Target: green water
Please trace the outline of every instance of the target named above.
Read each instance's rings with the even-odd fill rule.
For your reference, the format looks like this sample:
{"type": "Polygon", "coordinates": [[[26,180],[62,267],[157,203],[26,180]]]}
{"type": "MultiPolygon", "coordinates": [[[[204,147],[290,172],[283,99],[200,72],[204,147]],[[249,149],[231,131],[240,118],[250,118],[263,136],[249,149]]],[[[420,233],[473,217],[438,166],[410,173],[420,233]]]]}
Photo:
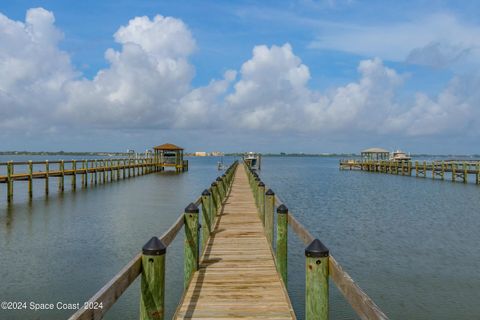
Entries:
{"type": "MultiPolygon", "coordinates": [[[[266,158],[262,162],[262,178],[286,203],[293,214],[330,248],[332,254],[358,283],[392,319],[480,319],[480,245],[480,186],[363,172],[338,171],[338,159],[318,158],[266,158]]],[[[173,223],[186,205],[197,197],[219,173],[216,169],[217,158],[190,158],[190,172],[183,174],[152,174],[128,179],[62,194],[56,192],[56,181],[52,178],[51,193],[47,199],[43,194],[43,181],[35,181],[33,202],[26,201],[26,182],[15,183],[15,203],[9,207],[5,203],[5,184],[0,186],[0,300],[46,303],[67,302],[74,303],[86,301],[125,265],[151,236],[160,235],[173,223]]],[[[167,317],[172,315],[180,297],[183,283],[183,238],[181,233],[167,250],[167,317]]],[[[303,317],[304,256],[302,243],[290,232],[289,245],[289,293],[299,318],[303,317]]],[[[139,286],[138,279],[124,294],[107,314],[106,319],[138,319],[139,286]]],[[[73,311],[10,311],[0,310],[0,319],[66,319],[73,311]]],[[[331,319],[355,319],[355,314],[331,284],[331,319]]],[[[19,157],[12,160],[26,160],[19,157]]]]}

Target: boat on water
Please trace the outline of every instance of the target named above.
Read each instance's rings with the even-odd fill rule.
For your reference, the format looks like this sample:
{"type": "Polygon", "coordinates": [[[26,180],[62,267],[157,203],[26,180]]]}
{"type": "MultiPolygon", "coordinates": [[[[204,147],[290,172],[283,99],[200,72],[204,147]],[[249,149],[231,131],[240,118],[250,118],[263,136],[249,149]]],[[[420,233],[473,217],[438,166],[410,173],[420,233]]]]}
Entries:
{"type": "Polygon", "coordinates": [[[260,170],[261,168],[261,157],[260,153],[251,152],[247,152],[246,154],[245,152],[243,159],[247,166],[254,170],[260,170]]]}
{"type": "Polygon", "coordinates": [[[226,166],[223,162],[223,158],[221,161],[217,162],[217,169],[220,170],[225,170],[226,168],[226,166]]]}
{"type": "Polygon", "coordinates": [[[395,150],[397,151],[391,153],[389,161],[411,161],[411,159],[410,155],[406,155],[408,154],[404,152],[399,150],[395,150]]]}

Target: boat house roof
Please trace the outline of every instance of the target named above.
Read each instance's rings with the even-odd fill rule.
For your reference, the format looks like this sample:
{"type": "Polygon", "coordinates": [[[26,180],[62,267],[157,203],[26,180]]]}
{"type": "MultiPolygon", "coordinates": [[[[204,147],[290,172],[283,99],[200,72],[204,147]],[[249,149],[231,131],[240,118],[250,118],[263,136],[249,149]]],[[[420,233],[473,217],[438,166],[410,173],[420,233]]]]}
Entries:
{"type": "Polygon", "coordinates": [[[381,148],[373,147],[375,148],[364,149],[366,150],[361,151],[361,153],[389,153],[389,151],[381,148]]]}
{"type": "Polygon", "coordinates": [[[168,143],[164,144],[158,146],[156,146],[152,149],[157,150],[166,150],[171,151],[184,150],[184,149],[176,145],[168,143]]]}

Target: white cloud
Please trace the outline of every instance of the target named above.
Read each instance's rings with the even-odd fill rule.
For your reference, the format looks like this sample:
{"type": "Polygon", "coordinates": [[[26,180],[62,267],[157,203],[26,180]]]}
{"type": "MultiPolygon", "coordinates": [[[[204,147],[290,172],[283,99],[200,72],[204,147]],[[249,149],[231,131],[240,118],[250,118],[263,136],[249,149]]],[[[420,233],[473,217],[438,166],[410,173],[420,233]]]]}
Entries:
{"type": "Polygon", "coordinates": [[[309,48],[338,50],[370,57],[377,56],[385,60],[398,61],[404,61],[437,67],[443,67],[463,63],[473,64],[478,68],[480,55],[480,39],[478,35],[480,31],[480,27],[476,25],[470,25],[458,20],[455,16],[445,13],[439,13],[405,22],[370,26],[346,24],[342,25],[332,25],[324,24],[320,35],[309,44],[309,48]],[[462,61],[458,61],[460,57],[462,61]]]}
{"type": "MultiPolygon", "coordinates": [[[[450,133],[461,135],[466,126],[477,134],[479,94],[477,90],[480,80],[476,78],[457,77],[435,98],[418,92],[410,104],[398,98],[406,78],[377,58],[361,61],[358,67],[359,79],[324,93],[309,88],[310,71],[288,43],[281,46],[255,46],[250,59],[243,64],[238,74],[233,70],[226,71],[221,80],[212,80],[207,86],[194,88],[190,85],[196,71],[188,59],[196,49],[195,41],[188,27],[180,20],[159,15],[153,18],[137,17],[116,32],[114,38],[120,45],[120,50],[108,49],[104,55],[110,66],[99,71],[92,80],[82,78],[72,65],[68,54],[60,50],[58,45],[63,35],[55,26],[53,14],[42,8],[28,10],[25,22],[13,21],[0,13],[0,129],[10,131],[29,129],[27,133],[44,132],[66,133],[65,127],[83,129],[131,130],[184,128],[213,129],[227,131],[249,129],[284,133],[301,132],[329,134],[346,133],[353,137],[358,133],[421,136],[450,133]]],[[[429,60],[427,50],[436,50],[439,62],[447,56],[463,51],[454,46],[432,45],[429,49],[414,52],[411,56],[419,61],[429,60]]],[[[356,38],[352,45],[362,42],[356,38]]]]}

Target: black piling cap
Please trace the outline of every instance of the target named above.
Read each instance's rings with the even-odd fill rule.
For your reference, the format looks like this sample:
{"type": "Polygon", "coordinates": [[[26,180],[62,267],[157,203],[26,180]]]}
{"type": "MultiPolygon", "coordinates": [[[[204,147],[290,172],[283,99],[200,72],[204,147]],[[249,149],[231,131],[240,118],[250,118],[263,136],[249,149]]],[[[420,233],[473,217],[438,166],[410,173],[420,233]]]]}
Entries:
{"type": "Polygon", "coordinates": [[[319,240],[318,239],[314,239],[307,247],[305,250],[305,256],[308,257],[318,258],[321,257],[328,257],[329,255],[329,251],[327,247],[319,240]]]}
{"type": "Polygon", "coordinates": [[[287,214],[288,212],[288,208],[283,204],[281,204],[277,209],[277,213],[280,214],[287,214]]]}
{"type": "Polygon", "coordinates": [[[256,179],[254,180],[259,182],[260,180],[261,179],[257,176],[254,178],[256,179]]]}
{"type": "Polygon", "coordinates": [[[269,196],[274,196],[275,194],[272,189],[268,189],[265,194],[269,196]]]}
{"type": "Polygon", "coordinates": [[[226,177],[226,174],[222,174],[222,177],[226,177]]]}
{"type": "Polygon", "coordinates": [[[217,183],[216,182],[212,182],[211,185],[212,187],[216,187],[217,185],[217,183]]]}
{"type": "Polygon", "coordinates": [[[185,213],[199,213],[199,209],[198,208],[194,203],[190,203],[185,209],[185,213]]]}
{"type": "Polygon", "coordinates": [[[265,185],[261,180],[258,184],[259,187],[264,187],[265,185]]]}
{"type": "Polygon", "coordinates": [[[216,180],[217,181],[222,181],[222,178],[221,177],[217,177],[216,180]]]}
{"type": "Polygon", "coordinates": [[[161,240],[157,237],[153,237],[143,246],[142,251],[143,255],[162,255],[166,253],[166,247],[161,240]]]}
{"type": "Polygon", "coordinates": [[[207,189],[206,189],[202,192],[202,196],[210,196],[211,194],[209,190],[207,189]]]}

